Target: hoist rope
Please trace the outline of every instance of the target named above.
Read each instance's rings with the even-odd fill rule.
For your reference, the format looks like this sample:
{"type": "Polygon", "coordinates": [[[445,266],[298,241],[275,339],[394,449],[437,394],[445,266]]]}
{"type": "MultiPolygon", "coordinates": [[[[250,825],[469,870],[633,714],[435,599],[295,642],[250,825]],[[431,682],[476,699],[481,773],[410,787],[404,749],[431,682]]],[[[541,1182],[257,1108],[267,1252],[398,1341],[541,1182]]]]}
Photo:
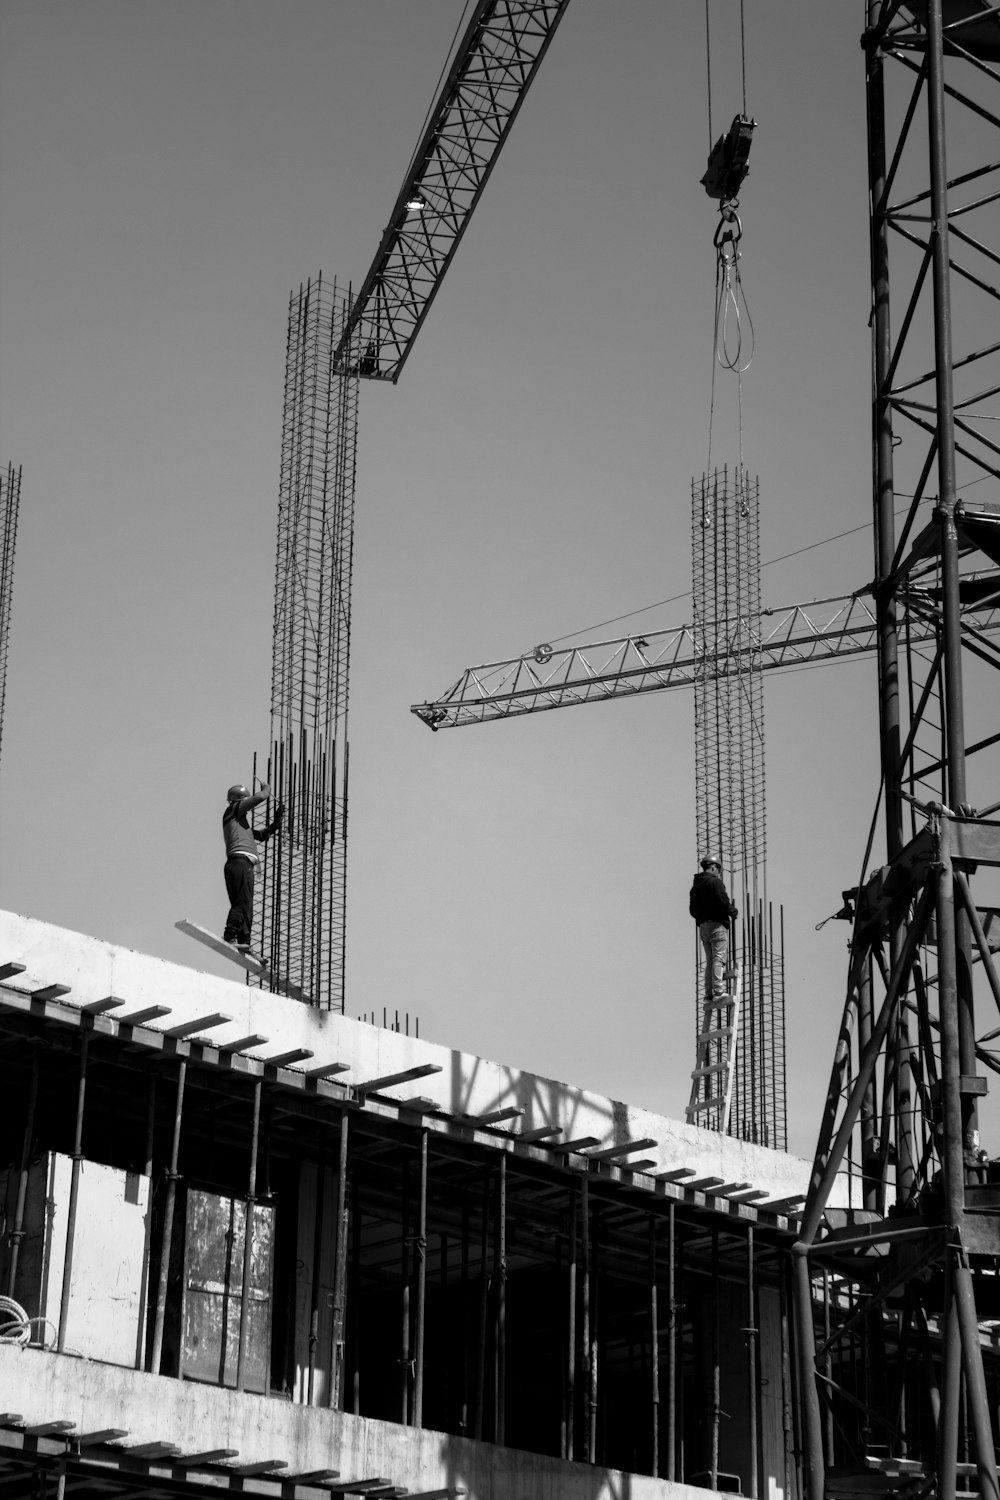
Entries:
{"type": "MultiPolygon", "coordinates": [[[[691,589],[679,593],[608,619],[580,628],[561,637],[550,637],[548,645],[556,645],[569,640],[575,636],[587,633],[666,605],[691,597],[691,589]]],[[[872,523],[866,522],[861,525],[854,527],[762,562],[760,567],[765,568],[794,558],[831,543],[863,532],[870,533],[872,523]]],[[[902,506],[895,509],[896,516],[905,514],[909,507],[902,506]]],[[[988,476],[968,482],[975,485],[983,482],[988,476]]],[[[930,496],[925,498],[930,504],[936,497],[930,496]]],[[[903,492],[897,492],[897,498],[904,498],[903,492]]],[[[529,650],[525,655],[532,654],[529,650]]]]}
{"type": "Polygon", "coordinates": [[[705,0],[706,48],[707,80],[708,123],[709,143],[710,154],[714,144],[712,124],[711,75],[710,14],[709,10],[710,0],[705,0]]]}

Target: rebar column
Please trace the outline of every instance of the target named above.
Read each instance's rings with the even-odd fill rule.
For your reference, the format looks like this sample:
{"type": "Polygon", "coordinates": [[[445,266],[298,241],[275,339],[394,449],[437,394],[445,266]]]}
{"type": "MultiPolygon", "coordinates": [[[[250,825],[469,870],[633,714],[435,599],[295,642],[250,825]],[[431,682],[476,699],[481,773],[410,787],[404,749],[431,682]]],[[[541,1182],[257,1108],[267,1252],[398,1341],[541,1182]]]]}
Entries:
{"type": "Polygon", "coordinates": [[[6,677],[11,617],[14,566],[21,484],[21,468],[8,464],[6,470],[0,470],[0,750],[2,745],[6,677]]]}
{"type": "Polygon", "coordinates": [[[275,800],[285,806],[285,820],[279,834],[267,844],[256,897],[262,950],[268,960],[271,988],[290,982],[318,1007],[343,1011],[347,858],[348,749],[347,730],[358,374],[356,359],[332,363],[352,305],[350,292],[317,277],[290,298],[276,560],[270,736],[267,775],[275,800]]]}
{"type": "MultiPolygon", "coordinates": [[[[694,680],[696,827],[699,857],[709,853],[722,862],[725,878],[742,918],[739,947],[743,987],[737,1056],[728,1126],[722,1110],[701,1113],[697,1123],[780,1150],[786,1147],[786,1102],[783,955],[775,941],[773,917],[767,897],[767,857],[759,531],[759,482],[740,465],[732,472],[725,466],[692,481],[692,584],[696,666],[694,680]]],[[[701,986],[696,984],[695,1033],[701,1030],[701,986]]]]}

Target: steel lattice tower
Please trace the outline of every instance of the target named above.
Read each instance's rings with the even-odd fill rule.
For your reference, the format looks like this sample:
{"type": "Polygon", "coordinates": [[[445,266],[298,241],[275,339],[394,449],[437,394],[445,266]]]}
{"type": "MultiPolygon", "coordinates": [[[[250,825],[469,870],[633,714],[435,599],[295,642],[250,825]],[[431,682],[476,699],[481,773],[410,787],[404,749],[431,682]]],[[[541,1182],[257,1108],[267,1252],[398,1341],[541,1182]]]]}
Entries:
{"type": "Polygon", "coordinates": [[[257,895],[257,928],[275,988],[294,984],[317,1007],[344,1010],[344,983],[348,769],[348,689],[354,500],[359,374],[356,360],[334,362],[351,309],[350,293],[319,276],[290,297],[277,535],[271,704],[271,742],[266,773],[273,799],[286,807],[281,832],[266,845],[257,895]]]}
{"type": "Polygon", "coordinates": [[[2,742],[6,677],[13,585],[13,573],[21,483],[21,469],[8,464],[6,471],[0,471],[0,749],[2,742]]]}
{"type": "MultiPolygon", "coordinates": [[[[729,887],[741,910],[740,934],[743,989],[738,1052],[729,1127],[731,1135],[784,1150],[786,1141],[785,1047],[782,918],[777,919],[767,898],[764,715],[760,616],[759,483],[742,467],[717,469],[692,482],[692,553],[695,651],[695,767],[698,852],[712,852],[722,861],[729,887]]],[[[695,1028],[701,1027],[699,980],[695,1028]]]]}
{"type": "Polygon", "coordinates": [[[992,927],[1000,846],[996,644],[977,627],[976,610],[1000,598],[1000,345],[997,341],[997,206],[1000,201],[1000,30],[996,9],[978,0],[869,0],[865,35],[871,233],[873,506],[879,654],[879,712],[885,864],[866,847],[862,883],[855,892],[847,990],[809,1192],[794,1254],[798,1343],[802,1360],[803,1444],[809,1500],[871,1475],[873,1450],[887,1469],[905,1457],[911,1492],[951,1500],[961,1491],[999,1500],[996,1442],[1000,1363],[996,1342],[996,1269],[1000,1255],[1000,1171],[996,1139],[980,1144],[979,1110],[988,1086],[983,1069],[1000,1070],[993,1047],[1000,990],[992,927]],[[863,1232],[839,1238],[828,1205],[837,1182],[848,1185],[863,1232]]]}

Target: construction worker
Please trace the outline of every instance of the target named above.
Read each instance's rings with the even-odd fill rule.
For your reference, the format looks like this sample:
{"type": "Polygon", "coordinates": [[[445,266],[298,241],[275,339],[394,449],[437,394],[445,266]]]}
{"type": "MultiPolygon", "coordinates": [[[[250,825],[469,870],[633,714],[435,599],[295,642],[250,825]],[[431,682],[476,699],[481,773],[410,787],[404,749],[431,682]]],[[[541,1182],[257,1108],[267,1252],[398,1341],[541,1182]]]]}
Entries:
{"type": "Polygon", "coordinates": [[[279,803],[272,820],[263,830],[257,831],[249,825],[247,814],[255,807],[267,801],[270,794],[270,786],[257,780],[258,792],[252,793],[243,783],[230,786],[222,822],[226,853],[224,875],[230,906],[223,937],[242,951],[249,951],[251,939],[255,871],[259,858],[256,844],[266,842],[279,827],[283,816],[283,808],[279,803]]]}
{"type": "Polygon", "coordinates": [[[701,870],[694,877],[689,899],[689,912],[698,925],[698,931],[705,953],[704,994],[706,1000],[719,999],[726,994],[725,975],[728,953],[729,926],[738,916],[737,906],[731,901],[722,879],[720,861],[713,856],[706,856],[700,860],[701,870]]]}

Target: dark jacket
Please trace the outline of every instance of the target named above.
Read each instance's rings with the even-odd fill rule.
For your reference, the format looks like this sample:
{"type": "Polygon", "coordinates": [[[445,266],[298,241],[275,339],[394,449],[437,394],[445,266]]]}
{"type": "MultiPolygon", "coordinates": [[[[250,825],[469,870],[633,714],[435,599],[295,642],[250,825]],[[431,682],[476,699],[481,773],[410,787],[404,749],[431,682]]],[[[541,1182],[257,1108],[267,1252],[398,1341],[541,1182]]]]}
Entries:
{"type": "Polygon", "coordinates": [[[730,899],[721,877],[713,871],[700,871],[694,877],[689,899],[689,912],[697,923],[712,921],[726,924],[738,916],[737,907],[730,899]]]}

